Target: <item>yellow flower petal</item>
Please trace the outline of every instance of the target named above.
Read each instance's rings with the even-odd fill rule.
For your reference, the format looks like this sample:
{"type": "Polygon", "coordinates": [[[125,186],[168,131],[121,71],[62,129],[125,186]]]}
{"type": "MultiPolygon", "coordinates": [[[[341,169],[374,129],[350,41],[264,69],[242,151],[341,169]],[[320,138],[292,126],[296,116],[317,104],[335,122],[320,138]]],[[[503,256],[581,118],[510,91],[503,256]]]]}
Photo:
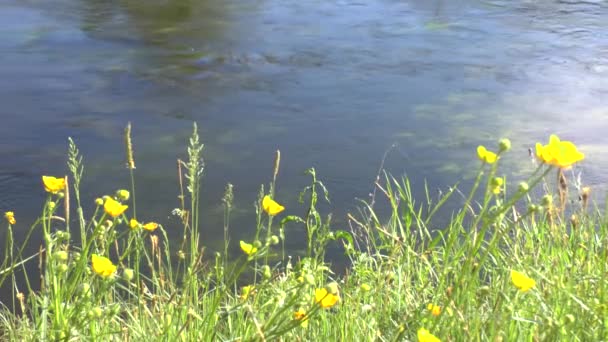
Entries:
{"type": "Polygon", "coordinates": [[[319,303],[322,308],[329,308],[335,305],[340,299],[339,295],[330,293],[324,288],[320,288],[322,289],[316,289],[315,292],[315,303],[319,303]]]}
{"type": "Polygon", "coordinates": [[[250,255],[251,255],[257,252],[257,248],[255,247],[251,244],[249,244],[241,240],[240,243],[240,247],[245,254],[250,255]]]}
{"type": "Polygon", "coordinates": [[[135,229],[136,228],[139,226],[139,222],[135,219],[131,219],[129,222],[129,225],[131,229],[135,229]]]}
{"type": "Polygon", "coordinates": [[[150,231],[153,231],[157,229],[159,225],[158,223],[154,222],[149,222],[143,225],[143,229],[150,231]]]}
{"type": "Polygon", "coordinates": [[[431,303],[430,302],[427,306],[427,308],[431,313],[434,316],[439,316],[441,312],[441,307],[433,304],[431,303]]]}
{"type": "Polygon", "coordinates": [[[495,163],[498,158],[497,154],[491,151],[487,150],[484,146],[480,145],[479,145],[477,149],[478,158],[483,162],[486,163],[491,164],[495,163]]]}
{"type": "Polygon", "coordinates": [[[104,208],[105,212],[114,218],[115,218],[121,215],[128,207],[127,205],[124,205],[110,197],[108,197],[105,202],[104,204],[104,208]]]}
{"type": "Polygon", "coordinates": [[[525,292],[529,290],[535,286],[535,281],[524,274],[520,272],[513,270],[511,270],[511,279],[515,287],[517,287],[520,291],[525,292]]]}
{"type": "Polygon", "coordinates": [[[105,257],[94,254],[92,254],[92,267],[95,272],[99,275],[105,278],[110,276],[116,272],[117,266],[112,263],[111,260],[105,257]]]}
{"type": "Polygon", "coordinates": [[[417,333],[418,341],[421,342],[440,342],[440,339],[435,336],[432,334],[427,330],[423,328],[420,328],[417,333]]]}
{"type": "Polygon", "coordinates": [[[59,178],[51,176],[42,176],[43,186],[44,184],[45,190],[45,191],[55,194],[65,189],[65,178],[59,178]]]}
{"type": "Polygon", "coordinates": [[[14,216],[14,212],[10,211],[6,211],[8,212],[5,212],[5,217],[7,221],[8,221],[10,225],[14,225],[16,224],[16,220],[14,216]]]}
{"type": "Polygon", "coordinates": [[[555,135],[550,135],[549,144],[543,146],[539,143],[536,144],[536,155],[544,163],[561,168],[568,168],[577,162],[584,160],[584,154],[579,151],[575,144],[569,141],[562,141],[555,135]]]}
{"type": "Polygon", "coordinates": [[[269,215],[274,216],[278,214],[284,210],[285,208],[281,205],[269,197],[271,196],[265,195],[262,201],[262,206],[263,208],[269,215]]]}
{"type": "Polygon", "coordinates": [[[253,285],[246,285],[248,286],[243,286],[241,289],[241,293],[240,297],[242,300],[246,300],[250,297],[248,296],[253,296],[255,292],[255,289],[253,285]]]}

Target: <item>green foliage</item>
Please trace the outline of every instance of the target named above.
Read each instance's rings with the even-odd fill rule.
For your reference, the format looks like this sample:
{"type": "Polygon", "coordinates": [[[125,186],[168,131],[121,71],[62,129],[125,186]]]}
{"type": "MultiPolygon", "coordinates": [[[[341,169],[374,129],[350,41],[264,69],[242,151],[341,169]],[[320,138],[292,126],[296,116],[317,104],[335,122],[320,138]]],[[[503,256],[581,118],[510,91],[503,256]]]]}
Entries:
{"type": "Polygon", "coordinates": [[[82,159],[73,141],[69,139],[68,162],[72,186],[48,195],[40,217],[30,230],[23,246],[17,248],[12,237],[13,224],[9,224],[0,273],[0,284],[10,278],[13,291],[13,308],[0,311],[0,335],[6,340],[261,341],[383,341],[430,340],[429,333],[445,341],[509,341],[604,340],[608,334],[606,296],[608,289],[606,276],[608,231],[605,214],[588,211],[589,188],[575,189],[582,194],[580,204],[570,205],[568,190],[573,190],[562,170],[541,164],[526,182],[510,188],[506,176],[497,177],[504,146],[489,160],[486,155],[469,194],[456,198],[460,192],[455,185],[434,201],[427,190],[423,201],[416,201],[408,178],[379,177],[372,200],[361,203],[359,214],[348,214],[350,231],[332,229],[330,214],[320,213],[319,198],[329,203],[328,191],[310,168],[311,182],[299,196],[306,215],[296,216],[290,208],[270,212],[263,204],[266,197],[275,199],[280,158],[278,151],[271,183],[261,189],[256,202],[256,228],[239,258],[229,258],[230,217],[235,194],[229,183],[222,201],[224,208],[224,250],[213,256],[204,256],[199,234],[198,200],[203,169],[202,147],[195,124],[188,148],[186,162],[178,162],[182,206],[176,210],[182,220],[183,238],[175,252],[163,227],[151,222],[139,222],[135,214],[135,183],[133,154],[128,126],[127,138],[131,193],[124,190],[97,200],[95,213],[85,219],[80,201],[80,184],[83,173],[82,159]],[[300,226],[307,232],[306,253],[294,259],[284,254],[285,232],[300,226]],[[336,243],[343,244],[351,266],[344,275],[335,277],[324,256],[328,247],[336,243]],[[18,283],[14,274],[21,271],[39,257],[42,288],[34,290],[31,279],[18,283]],[[41,253],[28,257],[21,255],[33,229],[41,230],[43,238],[41,253]],[[539,186],[550,189],[546,175],[557,170],[558,203],[554,205],[551,192],[538,199],[532,195],[539,186]],[[76,205],[81,238],[76,244],[69,233],[69,204],[76,205]],[[442,207],[449,202],[461,201],[461,207],[446,224],[436,219],[442,207]],[[131,208],[115,215],[106,206],[109,198],[130,203],[131,208]],[[377,214],[379,205],[389,209],[385,217],[377,214]],[[522,278],[514,281],[511,272],[518,271],[522,278]],[[93,255],[105,262],[92,265],[93,255]]]}

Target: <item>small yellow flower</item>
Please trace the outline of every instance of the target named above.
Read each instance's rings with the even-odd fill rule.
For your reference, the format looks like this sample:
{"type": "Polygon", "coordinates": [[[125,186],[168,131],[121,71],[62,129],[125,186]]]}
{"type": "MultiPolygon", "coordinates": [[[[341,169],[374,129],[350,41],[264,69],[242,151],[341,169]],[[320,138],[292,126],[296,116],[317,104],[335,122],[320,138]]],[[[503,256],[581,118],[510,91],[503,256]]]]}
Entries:
{"type": "Polygon", "coordinates": [[[538,143],[536,145],[536,155],[542,162],[561,168],[570,168],[575,163],[583,160],[584,156],[572,142],[568,141],[562,141],[555,135],[550,135],[549,144],[543,146],[542,144],[538,143]]]}
{"type": "Polygon", "coordinates": [[[43,186],[44,184],[45,190],[46,191],[55,194],[65,189],[65,178],[60,178],[49,176],[42,176],[43,186]]]}
{"type": "Polygon", "coordinates": [[[10,211],[6,211],[8,212],[5,212],[5,217],[9,224],[14,225],[16,224],[16,220],[14,216],[14,212],[10,211]]]}
{"type": "Polygon", "coordinates": [[[96,255],[97,254],[92,254],[92,267],[95,272],[99,275],[105,278],[111,276],[116,272],[117,266],[113,264],[111,260],[105,257],[96,255]]]}
{"type": "Polygon", "coordinates": [[[248,286],[243,286],[241,289],[241,293],[240,298],[243,300],[247,300],[249,297],[254,295],[255,293],[255,289],[253,285],[246,285],[248,286]]]}
{"type": "Polygon", "coordinates": [[[154,222],[149,222],[143,225],[143,229],[150,231],[153,231],[157,229],[159,225],[158,223],[154,222]]]}
{"type": "Polygon", "coordinates": [[[535,286],[535,281],[524,274],[520,272],[513,270],[511,270],[511,279],[515,287],[517,287],[520,291],[525,292],[529,290],[535,286]]]}
{"type": "Polygon", "coordinates": [[[340,299],[339,295],[337,293],[333,294],[329,292],[324,288],[320,288],[322,289],[316,289],[315,292],[315,302],[321,304],[319,305],[323,308],[329,308],[335,305],[340,299]]]}
{"type": "Polygon", "coordinates": [[[265,195],[262,201],[262,206],[265,212],[266,211],[270,216],[274,216],[278,214],[284,210],[285,208],[281,205],[269,197],[271,196],[265,195]]]}
{"type": "Polygon", "coordinates": [[[308,325],[308,317],[306,317],[306,311],[302,309],[300,309],[294,312],[294,319],[298,321],[303,321],[300,323],[301,327],[306,328],[308,325]]]}
{"type": "Polygon", "coordinates": [[[369,292],[371,290],[371,286],[365,283],[364,283],[360,285],[360,287],[363,292],[369,292]]]}
{"type": "Polygon", "coordinates": [[[427,330],[424,328],[420,328],[417,333],[418,341],[421,342],[440,342],[441,340],[432,334],[427,330]]]}
{"type": "Polygon", "coordinates": [[[431,303],[430,302],[427,306],[427,308],[431,313],[434,316],[439,316],[441,313],[441,307],[437,305],[435,305],[431,303]]]}
{"type": "Polygon", "coordinates": [[[140,224],[137,220],[132,218],[131,220],[130,218],[129,225],[131,229],[136,229],[140,224]]]}
{"type": "Polygon", "coordinates": [[[104,204],[104,208],[105,212],[114,218],[115,218],[121,215],[128,207],[127,205],[124,205],[110,197],[108,197],[105,202],[104,204]]]}
{"type": "Polygon", "coordinates": [[[487,150],[484,146],[480,145],[479,145],[477,149],[477,154],[479,159],[483,162],[488,164],[492,164],[495,163],[498,158],[497,154],[491,151],[487,150]]]}
{"type": "Polygon", "coordinates": [[[241,240],[240,243],[240,247],[245,254],[250,255],[254,254],[257,252],[257,248],[255,247],[251,244],[249,244],[241,240]]]}

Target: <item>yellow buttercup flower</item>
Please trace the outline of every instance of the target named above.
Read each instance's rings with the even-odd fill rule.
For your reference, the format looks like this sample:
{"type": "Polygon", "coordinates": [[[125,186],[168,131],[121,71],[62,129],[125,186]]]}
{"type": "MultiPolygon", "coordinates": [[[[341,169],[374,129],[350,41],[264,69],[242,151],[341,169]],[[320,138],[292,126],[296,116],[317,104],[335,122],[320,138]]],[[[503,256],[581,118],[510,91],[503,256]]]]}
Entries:
{"type": "Polygon", "coordinates": [[[480,145],[479,145],[477,149],[477,154],[479,159],[483,162],[488,164],[492,164],[495,163],[498,158],[497,154],[491,151],[487,150],[484,146],[480,145]]]}
{"type": "Polygon", "coordinates": [[[150,231],[153,231],[157,229],[159,225],[158,223],[154,222],[149,222],[143,225],[143,229],[150,231]]]}
{"type": "Polygon", "coordinates": [[[247,300],[249,297],[254,295],[255,291],[255,289],[253,285],[246,285],[248,286],[243,286],[241,289],[241,293],[240,298],[243,300],[247,300]]]}
{"type": "Polygon", "coordinates": [[[300,323],[301,327],[306,328],[308,325],[308,317],[306,317],[306,311],[302,309],[298,309],[300,310],[294,312],[294,319],[298,321],[303,321],[300,323]]]}
{"type": "Polygon", "coordinates": [[[44,184],[45,190],[46,191],[55,194],[65,189],[65,178],[59,178],[51,176],[42,176],[43,186],[44,184]]]}
{"type": "Polygon", "coordinates": [[[424,328],[420,328],[417,333],[418,341],[421,342],[440,342],[441,340],[432,334],[427,330],[424,328]]]}
{"type": "Polygon", "coordinates": [[[340,299],[339,295],[337,293],[333,294],[329,292],[324,288],[320,288],[322,289],[316,289],[315,292],[315,302],[320,304],[319,305],[323,308],[329,308],[335,305],[340,299]]]}
{"type": "Polygon", "coordinates": [[[92,254],[92,267],[95,272],[99,275],[105,278],[111,276],[116,272],[117,266],[113,264],[111,260],[105,257],[94,254],[92,254]]]}
{"type": "Polygon", "coordinates": [[[135,219],[130,219],[129,224],[129,225],[131,229],[137,229],[135,228],[139,227],[139,225],[140,223],[135,219]]]}
{"type": "Polygon", "coordinates": [[[14,216],[14,212],[10,211],[6,211],[8,212],[5,212],[5,217],[8,222],[12,225],[16,224],[16,220],[14,216]]]}
{"type": "Polygon", "coordinates": [[[513,270],[511,270],[511,279],[515,287],[517,287],[520,291],[525,292],[529,290],[535,286],[535,281],[524,274],[520,272],[513,270]]]}
{"type": "Polygon", "coordinates": [[[427,308],[431,313],[434,316],[439,316],[441,313],[441,307],[437,305],[435,305],[431,303],[430,302],[427,306],[427,308]]]}
{"type": "Polygon", "coordinates": [[[105,202],[104,204],[104,208],[105,212],[114,218],[115,218],[121,215],[128,207],[127,205],[124,205],[110,197],[108,197],[105,202]]]}
{"type": "Polygon", "coordinates": [[[278,214],[284,210],[285,208],[281,205],[269,197],[271,196],[265,195],[262,201],[262,206],[263,208],[269,215],[274,216],[278,214]]]}
{"type": "Polygon", "coordinates": [[[577,162],[584,160],[584,154],[579,151],[575,144],[569,141],[562,141],[555,135],[550,135],[549,144],[545,145],[538,143],[536,145],[536,154],[539,159],[545,163],[551,165],[561,168],[568,168],[577,162]]]}
{"type": "Polygon", "coordinates": [[[241,240],[240,243],[240,247],[245,254],[250,255],[251,255],[257,252],[257,248],[251,244],[249,244],[241,240]]]}

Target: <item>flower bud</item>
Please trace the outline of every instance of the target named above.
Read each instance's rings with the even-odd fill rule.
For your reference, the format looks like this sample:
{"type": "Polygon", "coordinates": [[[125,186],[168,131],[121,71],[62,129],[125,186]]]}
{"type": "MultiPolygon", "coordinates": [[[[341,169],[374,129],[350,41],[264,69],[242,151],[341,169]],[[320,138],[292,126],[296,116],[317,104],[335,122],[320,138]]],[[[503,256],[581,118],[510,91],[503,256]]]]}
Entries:
{"type": "Polygon", "coordinates": [[[50,202],[49,201],[48,206],[49,211],[53,211],[55,209],[56,205],[54,202],[50,202]]]}
{"type": "Polygon", "coordinates": [[[59,261],[60,262],[65,262],[67,261],[69,256],[67,252],[65,251],[59,251],[55,252],[53,256],[54,256],[55,260],[59,261]]]}
{"type": "Polygon", "coordinates": [[[262,247],[262,243],[258,240],[256,240],[253,242],[253,246],[258,249],[262,247]]]}
{"type": "Polygon", "coordinates": [[[95,204],[98,206],[102,206],[104,204],[104,200],[101,198],[96,198],[95,200],[95,204]]]}
{"type": "Polygon", "coordinates": [[[371,286],[365,283],[363,284],[361,284],[360,287],[363,292],[369,292],[371,290],[371,286]]]}
{"type": "Polygon", "coordinates": [[[101,318],[103,314],[103,310],[99,307],[94,307],[96,308],[91,309],[88,314],[89,318],[96,319],[101,318]]]}
{"type": "Polygon", "coordinates": [[[277,245],[280,241],[278,236],[276,235],[272,235],[270,238],[270,244],[273,245],[277,245]]]}
{"type": "Polygon", "coordinates": [[[328,284],[327,284],[325,288],[326,289],[328,293],[330,293],[334,295],[338,294],[338,285],[336,282],[332,282],[328,284]]]}
{"type": "Polygon", "coordinates": [[[518,186],[518,191],[523,192],[527,192],[529,190],[529,186],[527,182],[520,182],[518,186]]]}
{"type": "Polygon", "coordinates": [[[67,272],[68,268],[68,265],[64,264],[61,264],[57,266],[57,270],[59,273],[63,273],[67,272]]]}
{"type": "Polygon", "coordinates": [[[491,184],[492,186],[497,187],[501,187],[504,183],[504,179],[501,177],[496,177],[492,179],[491,184]]]}
{"type": "Polygon", "coordinates": [[[541,200],[541,204],[546,207],[548,207],[552,206],[553,202],[553,198],[552,196],[547,194],[548,195],[544,195],[541,200]]]}
{"type": "Polygon", "coordinates": [[[311,274],[306,274],[304,278],[305,278],[306,283],[310,285],[315,285],[315,279],[313,275],[311,274]]]}
{"type": "Polygon", "coordinates": [[[83,297],[89,297],[91,296],[91,292],[90,285],[87,283],[83,283],[79,286],[78,291],[79,295],[83,297]]]}
{"type": "Polygon", "coordinates": [[[500,140],[499,141],[499,152],[505,152],[511,149],[511,142],[508,138],[504,138],[500,140]]]}
{"type": "Polygon", "coordinates": [[[116,194],[117,198],[122,201],[128,201],[129,197],[130,199],[130,194],[128,190],[121,189],[116,192],[116,194]]]}
{"type": "Polygon", "coordinates": [[[268,265],[264,265],[262,268],[262,273],[264,278],[267,279],[271,278],[272,274],[269,266],[268,265]]]}
{"type": "Polygon", "coordinates": [[[129,282],[130,281],[134,278],[134,270],[129,268],[125,268],[123,271],[123,279],[129,282]]]}

